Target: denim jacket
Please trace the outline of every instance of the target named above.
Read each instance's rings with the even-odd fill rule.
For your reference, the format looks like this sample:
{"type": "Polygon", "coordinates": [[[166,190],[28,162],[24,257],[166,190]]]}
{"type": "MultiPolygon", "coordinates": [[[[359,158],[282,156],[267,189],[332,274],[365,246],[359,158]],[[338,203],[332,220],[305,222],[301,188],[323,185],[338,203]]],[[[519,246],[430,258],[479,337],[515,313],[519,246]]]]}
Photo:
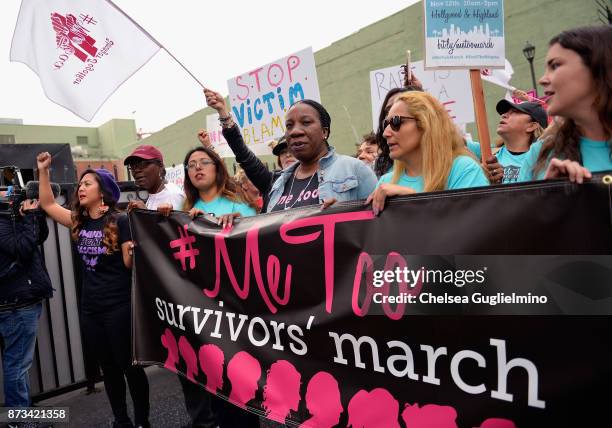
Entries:
{"type": "MultiPolygon", "coordinates": [[[[319,196],[319,202],[334,198],[339,202],[364,199],[368,197],[375,189],[377,182],[374,172],[358,159],[336,153],[333,147],[329,145],[329,151],[319,162],[319,167],[317,171],[319,196]]],[[[270,212],[277,203],[283,193],[285,186],[297,169],[299,162],[297,162],[284,170],[272,186],[269,195],[269,201],[266,212],[270,212]]]]}

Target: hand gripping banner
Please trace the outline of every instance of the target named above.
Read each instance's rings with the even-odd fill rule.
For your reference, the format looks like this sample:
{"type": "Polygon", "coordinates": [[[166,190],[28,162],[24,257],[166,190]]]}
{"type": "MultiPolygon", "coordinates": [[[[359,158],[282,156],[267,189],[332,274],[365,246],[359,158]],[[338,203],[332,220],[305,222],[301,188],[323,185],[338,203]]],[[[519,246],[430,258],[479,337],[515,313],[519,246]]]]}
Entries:
{"type": "Polygon", "coordinates": [[[612,369],[612,244],[610,189],[599,176],[583,186],[560,182],[545,182],[418,195],[392,200],[378,218],[359,203],[337,205],[327,210],[314,207],[242,219],[228,232],[206,218],[191,219],[181,212],[166,218],[154,212],[136,210],[129,216],[136,244],[133,296],[134,362],[160,364],[245,409],[292,426],[317,427],[544,427],[596,426],[607,417],[612,369]]]}

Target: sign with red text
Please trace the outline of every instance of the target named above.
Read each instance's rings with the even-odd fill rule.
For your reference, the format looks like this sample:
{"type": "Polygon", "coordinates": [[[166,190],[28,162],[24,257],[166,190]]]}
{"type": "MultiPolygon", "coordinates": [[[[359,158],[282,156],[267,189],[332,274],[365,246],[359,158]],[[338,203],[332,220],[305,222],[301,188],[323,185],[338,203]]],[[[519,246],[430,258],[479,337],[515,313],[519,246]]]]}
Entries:
{"type": "MultiPolygon", "coordinates": [[[[474,110],[469,75],[466,70],[446,70],[424,71],[424,61],[411,62],[411,72],[422,82],[424,90],[434,96],[444,105],[456,124],[465,124],[474,122],[474,110]]],[[[370,79],[372,110],[373,130],[376,131],[378,127],[378,120],[384,99],[388,91],[392,88],[403,88],[404,76],[401,65],[376,70],[370,72],[370,79]]]]}
{"type": "Polygon", "coordinates": [[[217,113],[206,115],[206,129],[208,133],[211,143],[217,153],[223,158],[230,157],[234,157],[234,154],[229,146],[222,133],[222,128],[219,121],[219,116],[217,113]]]}
{"type": "Polygon", "coordinates": [[[66,108],[86,121],[90,121],[105,101],[119,86],[153,57],[161,47],[126,15],[110,2],[103,0],[78,1],[74,0],[22,0],[21,7],[11,46],[10,60],[24,63],[39,76],[45,95],[52,101],[66,108]]]}
{"type": "Polygon", "coordinates": [[[271,154],[271,150],[267,143],[280,137],[285,133],[285,114],[289,107],[297,101],[303,99],[311,99],[320,102],[320,95],[313,52],[311,47],[303,50],[235,77],[228,81],[229,95],[229,100],[234,121],[240,126],[245,143],[257,155],[271,154]]]}
{"type": "Polygon", "coordinates": [[[232,229],[223,229],[207,216],[191,220],[186,213],[173,213],[168,219],[153,211],[134,210],[129,216],[135,245],[133,297],[133,361],[143,364],[158,364],[223,397],[235,405],[289,426],[322,427],[557,427],[598,426],[608,415],[608,387],[612,374],[610,338],[612,325],[612,230],[609,223],[608,186],[601,183],[601,175],[587,184],[535,183],[425,194],[391,200],[380,216],[356,203],[341,203],[323,211],[316,206],[239,219],[232,229]],[[493,207],[501,206],[494,227],[481,227],[493,207]]]}

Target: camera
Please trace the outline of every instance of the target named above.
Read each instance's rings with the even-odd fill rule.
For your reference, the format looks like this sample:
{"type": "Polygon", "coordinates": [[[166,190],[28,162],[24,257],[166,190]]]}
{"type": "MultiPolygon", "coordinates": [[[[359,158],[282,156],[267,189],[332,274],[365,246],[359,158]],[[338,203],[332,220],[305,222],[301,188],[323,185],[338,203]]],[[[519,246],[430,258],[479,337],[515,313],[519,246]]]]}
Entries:
{"type": "MultiPolygon", "coordinates": [[[[18,166],[0,166],[0,216],[7,216],[14,219],[18,217],[21,204],[28,199],[39,199],[39,181],[29,181],[24,186],[22,175],[18,166]]],[[[60,193],[60,186],[55,183],[51,183],[52,191],[56,199],[60,193]]]]}

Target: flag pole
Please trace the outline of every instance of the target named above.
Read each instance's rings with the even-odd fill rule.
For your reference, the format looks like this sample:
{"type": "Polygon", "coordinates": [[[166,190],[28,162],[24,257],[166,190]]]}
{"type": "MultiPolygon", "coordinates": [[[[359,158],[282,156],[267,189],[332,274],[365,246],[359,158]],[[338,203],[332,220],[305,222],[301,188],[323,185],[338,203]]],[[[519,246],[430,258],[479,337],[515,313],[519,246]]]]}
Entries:
{"type": "Polygon", "coordinates": [[[112,1],[110,0],[104,0],[129,20],[144,33],[156,44],[162,49],[184,69],[203,89],[205,87],[173,54],[163,45],[158,41],[147,31],[112,1]]]}

